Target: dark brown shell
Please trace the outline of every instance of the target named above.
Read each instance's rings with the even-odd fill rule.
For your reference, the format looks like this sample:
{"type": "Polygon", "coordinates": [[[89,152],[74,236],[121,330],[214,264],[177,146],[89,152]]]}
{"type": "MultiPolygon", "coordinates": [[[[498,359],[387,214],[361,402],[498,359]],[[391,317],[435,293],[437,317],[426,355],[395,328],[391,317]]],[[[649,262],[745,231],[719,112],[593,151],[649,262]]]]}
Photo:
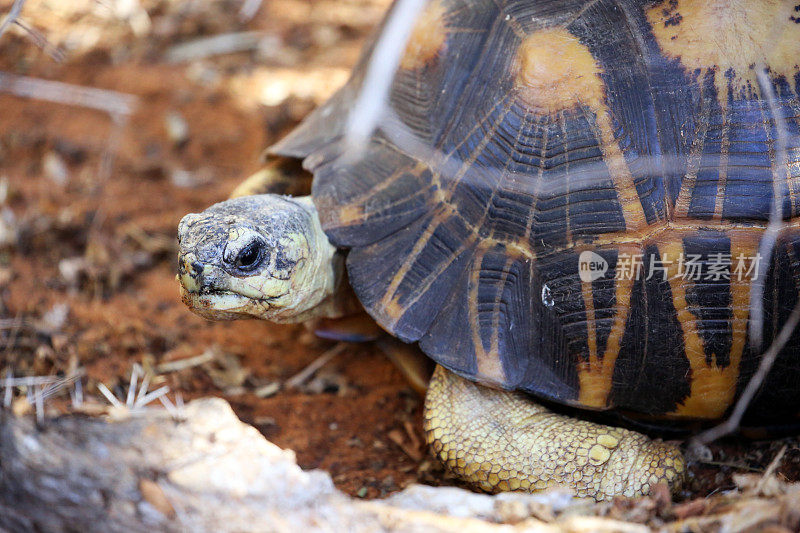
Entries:
{"type": "MultiPolygon", "coordinates": [[[[364,61],[344,88],[273,151],[306,159],[305,166],[315,173],[313,194],[326,231],[334,244],[347,248],[350,281],[367,311],[386,329],[406,341],[415,341],[438,362],[463,376],[568,404],[595,409],[620,409],[669,417],[718,418],[726,412],[758,364],[762,347],[752,345],[748,330],[753,306],[762,306],[764,347],[774,338],[797,301],[800,278],[800,196],[800,101],[799,97],[800,7],[791,2],[664,1],[523,1],[443,0],[428,4],[392,85],[391,102],[360,158],[345,153],[341,132],[364,73],[364,61]],[[759,248],[776,196],[785,224],[769,257],[759,248]],[[751,303],[751,287],[763,281],[763,297],[751,303]],[[689,264],[701,272],[700,278],[686,273],[689,264]],[[757,73],[767,67],[763,85],[757,73]],[[727,275],[718,273],[727,259],[727,275]]],[[[795,416],[800,404],[800,333],[793,333],[752,410],[773,417],[795,416]]]]}

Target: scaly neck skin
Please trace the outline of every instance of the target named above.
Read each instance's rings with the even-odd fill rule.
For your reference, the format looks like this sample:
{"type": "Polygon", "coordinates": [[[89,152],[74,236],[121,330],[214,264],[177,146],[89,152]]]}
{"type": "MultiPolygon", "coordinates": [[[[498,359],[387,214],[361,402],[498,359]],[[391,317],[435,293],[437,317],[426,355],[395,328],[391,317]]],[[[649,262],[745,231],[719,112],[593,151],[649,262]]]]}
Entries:
{"type": "Polygon", "coordinates": [[[293,201],[307,211],[311,225],[307,234],[308,245],[311,252],[308,264],[303,267],[297,278],[292,280],[293,287],[301,297],[302,307],[288,308],[265,318],[274,322],[297,323],[319,318],[339,318],[356,312],[361,308],[347,281],[344,254],[338,250],[329,242],[320,224],[317,211],[310,196],[294,197],[293,201]]]}
{"type": "Polygon", "coordinates": [[[291,280],[292,292],[297,294],[296,304],[276,311],[274,307],[261,318],[280,323],[298,323],[320,318],[339,318],[356,312],[361,308],[347,280],[347,273],[344,254],[331,244],[321,227],[316,207],[310,196],[303,196],[290,199],[308,213],[309,226],[305,232],[310,256],[291,280]]]}

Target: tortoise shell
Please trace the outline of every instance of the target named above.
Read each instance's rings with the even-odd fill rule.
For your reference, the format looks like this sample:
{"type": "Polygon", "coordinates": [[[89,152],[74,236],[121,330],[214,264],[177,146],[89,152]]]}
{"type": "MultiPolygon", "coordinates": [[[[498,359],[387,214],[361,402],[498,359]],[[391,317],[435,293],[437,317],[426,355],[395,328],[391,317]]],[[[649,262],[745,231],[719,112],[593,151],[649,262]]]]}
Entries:
{"type": "MultiPolygon", "coordinates": [[[[348,251],[349,280],[367,311],[389,332],[406,341],[416,341],[438,364],[473,380],[588,409],[632,411],[649,417],[713,419],[724,415],[757,367],[764,347],[774,339],[798,300],[800,273],[800,4],[776,0],[741,2],[695,0],[637,1],[432,0],[417,21],[377,129],[358,158],[346,153],[342,131],[366,69],[363,58],[348,84],[272,151],[305,159],[304,166],[314,173],[313,196],[330,241],[348,251]],[[784,222],[775,246],[758,249],[773,210],[784,222]],[[760,345],[751,341],[748,324],[757,305],[763,313],[760,345]],[[763,283],[763,297],[750,302],[755,283],[763,283]]],[[[794,417],[800,409],[800,332],[793,332],[750,410],[760,416],[794,417]]]]}

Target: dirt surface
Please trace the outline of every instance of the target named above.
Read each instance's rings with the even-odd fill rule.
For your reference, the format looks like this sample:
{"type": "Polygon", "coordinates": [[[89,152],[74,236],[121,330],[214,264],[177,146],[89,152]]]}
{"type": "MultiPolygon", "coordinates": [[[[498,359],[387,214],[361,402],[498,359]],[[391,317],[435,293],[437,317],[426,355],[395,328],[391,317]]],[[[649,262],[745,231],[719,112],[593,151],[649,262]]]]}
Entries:
{"type": "MultiPolygon", "coordinates": [[[[344,82],[366,36],[380,20],[386,0],[278,0],[263,3],[251,19],[241,18],[242,1],[115,2],[28,0],[20,17],[29,30],[16,26],[0,38],[0,71],[136,96],[135,111],[129,115],[14,96],[6,84],[0,92],[0,369],[17,375],[64,375],[82,368],[85,394],[97,397],[100,382],[123,397],[135,362],[156,373],[151,388],[165,384],[186,399],[211,395],[225,396],[243,420],[254,425],[279,446],[295,450],[301,467],[328,469],[339,488],[350,494],[370,498],[391,493],[414,481],[431,483],[452,482],[421,446],[420,399],[405,383],[399,372],[371,345],[349,345],[299,390],[287,390],[282,384],[336,344],[315,338],[301,326],[281,326],[252,321],[210,323],[191,314],[177,298],[175,227],[182,216],[221,200],[245,177],[259,168],[259,154],[344,82]],[[194,60],[179,45],[230,32],[245,51],[208,56],[208,44],[194,60]]],[[[788,446],[779,471],[786,479],[798,480],[800,451],[795,440],[769,443],[731,442],[713,446],[715,462],[694,467],[684,499],[732,488],[732,471],[762,471],[783,445],[788,446]]],[[[49,404],[54,410],[67,402],[49,404]]]]}

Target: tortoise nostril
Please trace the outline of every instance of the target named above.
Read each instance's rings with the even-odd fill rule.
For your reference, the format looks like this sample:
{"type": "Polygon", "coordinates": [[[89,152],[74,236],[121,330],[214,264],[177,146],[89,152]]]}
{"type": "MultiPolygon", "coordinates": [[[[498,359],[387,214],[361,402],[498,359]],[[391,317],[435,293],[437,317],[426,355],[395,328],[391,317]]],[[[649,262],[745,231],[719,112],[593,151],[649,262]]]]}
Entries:
{"type": "Polygon", "coordinates": [[[196,274],[198,275],[202,272],[204,267],[203,266],[199,261],[193,261],[191,264],[192,271],[196,274]]]}

